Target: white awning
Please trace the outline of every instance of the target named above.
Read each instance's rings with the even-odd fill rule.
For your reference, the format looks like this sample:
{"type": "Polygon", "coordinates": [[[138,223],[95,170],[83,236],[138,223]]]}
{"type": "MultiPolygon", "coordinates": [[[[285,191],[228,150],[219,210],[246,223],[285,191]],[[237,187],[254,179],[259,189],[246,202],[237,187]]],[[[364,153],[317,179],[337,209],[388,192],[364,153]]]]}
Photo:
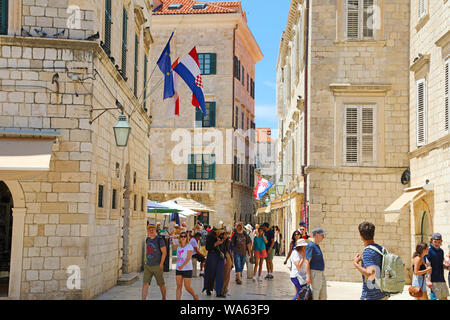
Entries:
{"type": "Polygon", "coordinates": [[[406,189],[404,193],[397,199],[387,208],[384,211],[387,213],[399,213],[403,207],[404,207],[410,203],[410,202],[415,201],[422,197],[426,192],[422,187],[418,188],[414,188],[406,189]]]}
{"type": "Polygon", "coordinates": [[[212,209],[203,204],[192,199],[187,199],[185,198],[179,197],[175,199],[172,199],[173,202],[174,200],[177,204],[189,209],[192,210],[200,212],[214,212],[216,211],[212,209]]]}
{"type": "Polygon", "coordinates": [[[50,166],[50,161],[54,139],[34,139],[12,138],[0,138],[0,171],[49,171],[50,166]]]}

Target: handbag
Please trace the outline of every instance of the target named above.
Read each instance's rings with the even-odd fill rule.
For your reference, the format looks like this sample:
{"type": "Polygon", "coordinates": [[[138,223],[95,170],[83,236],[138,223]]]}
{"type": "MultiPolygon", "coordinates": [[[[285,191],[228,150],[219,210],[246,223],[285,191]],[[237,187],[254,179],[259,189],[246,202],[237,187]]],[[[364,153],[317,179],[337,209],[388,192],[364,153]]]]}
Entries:
{"type": "Polygon", "coordinates": [[[410,286],[408,290],[410,295],[411,296],[415,298],[421,297],[422,296],[422,292],[420,287],[414,286],[410,286]]]}
{"type": "Polygon", "coordinates": [[[252,255],[249,260],[250,265],[251,264],[255,264],[255,259],[254,255],[252,255]]]}

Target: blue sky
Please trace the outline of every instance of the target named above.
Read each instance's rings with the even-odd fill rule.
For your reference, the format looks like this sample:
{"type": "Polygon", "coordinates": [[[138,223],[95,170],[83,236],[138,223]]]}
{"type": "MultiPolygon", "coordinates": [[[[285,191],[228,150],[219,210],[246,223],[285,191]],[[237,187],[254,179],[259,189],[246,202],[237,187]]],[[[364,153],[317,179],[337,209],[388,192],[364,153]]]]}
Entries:
{"type": "MultiPolygon", "coordinates": [[[[256,127],[267,127],[272,128],[272,136],[276,138],[277,136],[276,95],[276,65],[281,36],[286,25],[289,8],[291,0],[241,0],[242,5],[247,14],[248,24],[261,49],[264,56],[263,60],[256,65],[256,97],[255,101],[256,121],[256,127]]],[[[207,2],[216,2],[210,0],[207,2]]]]}
{"type": "Polygon", "coordinates": [[[267,127],[272,128],[272,136],[276,138],[278,125],[276,113],[276,66],[280,42],[282,33],[286,26],[287,18],[289,10],[290,0],[242,0],[242,5],[247,14],[248,24],[265,57],[256,66],[256,98],[255,103],[256,121],[256,127],[267,127]]]}

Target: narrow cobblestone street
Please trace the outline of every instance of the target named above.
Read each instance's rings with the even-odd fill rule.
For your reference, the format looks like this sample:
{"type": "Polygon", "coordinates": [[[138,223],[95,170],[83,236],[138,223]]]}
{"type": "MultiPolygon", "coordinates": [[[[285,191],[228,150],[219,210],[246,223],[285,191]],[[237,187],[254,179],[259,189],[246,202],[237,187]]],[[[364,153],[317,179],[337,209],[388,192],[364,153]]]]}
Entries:
{"type": "MultiPolygon", "coordinates": [[[[234,280],[234,269],[231,273],[230,288],[231,296],[226,297],[226,300],[290,300],[294,295],[294,291],[293,286],[289,278],[289,270],[287,266],[283,265],[284,257],[274,257],[274,280],[264,280],[261,284],[245,278],[242,285],[237,285],[234,280]]],[[[143,273],[141,273],[137,282],[127,286],[116,286],[105,293],[95,298],[97,300],[139,300],[141,297],[141,290],[143,273]]],[[[328,300],[358,300],[361,293],[361,283],[337,282],[328,282],[328,300]]],[[[164,273],[164,276],[167,288],[167,300],[174,300],[176,288],[174,271],[173,267],[170,272],[164,273]]],[[[203,277],[198,278],[193,278],[191,285],[194,290],[199,296],[199,300],[214,300],[223,301],[215,297],[214,293],[209,297],[200,293],[203,286],[203,277]]],[[[149,290],[148,300],[157,300],[161,298],[160,292],[154,278],[149,290]]],[[[411,300],[406,286],[403,294],[391,297],[391,300],[411,300]]],[[[192,297],[183,289],[182,300],[192,300],[192,297]]],[[[263,272],[263,278],[266,274],[264,265],[263,272]]],[[[246,268],[243,273],[246,275],[246,268]]]]}

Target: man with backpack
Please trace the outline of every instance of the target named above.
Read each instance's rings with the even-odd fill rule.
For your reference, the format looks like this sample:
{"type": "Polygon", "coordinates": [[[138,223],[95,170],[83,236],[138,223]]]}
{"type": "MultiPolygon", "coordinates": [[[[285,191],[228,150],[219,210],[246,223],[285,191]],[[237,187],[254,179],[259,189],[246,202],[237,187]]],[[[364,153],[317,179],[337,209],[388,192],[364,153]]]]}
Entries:
{"type": "Polygon", "coordinates": [[[396,255],[388,253],[386,250],[374,241],[375,225],[369,222],[363,222],[358,227],[360,235],[365,247],[362,253],[362,255],[358,253],[355,257],[353,262],[356,269],[362,274],[363,282],[361,300],[388,300],[390,294],[402,293],[405,280],[404,275],[404,265],[400,258],[396,255]]]}
{"type": "Polygon", "coordinates": [[[143,280],[142,297],[142,301],[147,299],[148,290],[151,283],[152,278],[155,277],[158,285],[160,289],[162,296],[162,300],[166,300],[166,288],[163,275],[164,266],[164,262],[167,254],[166,244],[163,238],[157,235],[156,228],[154,224],[149,224],[147,227],[147,234],[145,256],[144,275],[143,280]]]}

